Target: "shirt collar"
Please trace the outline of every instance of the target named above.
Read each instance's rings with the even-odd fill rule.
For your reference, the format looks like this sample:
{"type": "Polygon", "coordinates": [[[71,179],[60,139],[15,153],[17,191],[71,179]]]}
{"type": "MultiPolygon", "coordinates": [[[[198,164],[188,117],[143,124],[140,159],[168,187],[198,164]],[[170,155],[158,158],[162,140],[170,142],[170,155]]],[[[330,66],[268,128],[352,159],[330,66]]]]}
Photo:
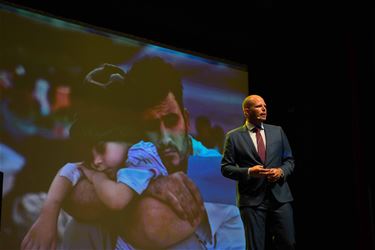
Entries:
{"type": "MultiPolygon", "coordinates": [[[[253,131],[254,127],[257,127],[251,123],[247,121],[246,120],[245,125],[249,131],[253,131]]],[[[264,130],[264,126],[263,123],[261,123],[259,129],[264,130]]]]}

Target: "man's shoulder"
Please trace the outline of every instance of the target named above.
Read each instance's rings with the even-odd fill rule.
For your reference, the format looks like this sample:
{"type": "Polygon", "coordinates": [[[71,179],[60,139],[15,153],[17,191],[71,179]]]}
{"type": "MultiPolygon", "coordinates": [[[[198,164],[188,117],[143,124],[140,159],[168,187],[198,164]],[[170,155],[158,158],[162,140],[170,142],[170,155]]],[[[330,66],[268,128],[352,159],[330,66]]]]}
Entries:
{"type": "Polygon", "coordinates": [[[235,128],[227,132],[227,134],[228,136],[232,135],[246,131],[246,128],[243,124],[242,126],[235,128]]]}
{"type": "Polygon", "coordinates": [[[206,148],[202,143],[191,136],[189,136],[190,139],[192,144],[193,154],[193,155],[198,156],[212,157],[215,156],[221,156],[221,154],[215,149],[206,148]]]}
{"type": "Polygon", "coordinates": [[[269,124],[265,124],[265,122],[263,125],[265,129],[274,130],[280,130],[281,128],[281,126],[269,124]]]}

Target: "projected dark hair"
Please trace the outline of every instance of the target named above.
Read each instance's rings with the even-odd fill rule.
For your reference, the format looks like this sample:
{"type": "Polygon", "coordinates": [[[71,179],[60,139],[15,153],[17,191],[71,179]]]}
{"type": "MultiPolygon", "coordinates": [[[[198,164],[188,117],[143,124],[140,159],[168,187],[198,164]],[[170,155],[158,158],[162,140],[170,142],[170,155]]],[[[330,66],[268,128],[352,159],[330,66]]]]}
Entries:
{"type": "Polygon", "coordinates": [[[77,111],[80,116],[94,116],[103,113],[113,112],[112,116],[117,116],[121,114],[115,113],[123,104],[123,100],[126,99],[127,90],[126,89],[126,83],[124,80],[125,74],[122,69],[114,65],[106,63],[95,68],[88,73],[85,77],[82,84],[77,87],[77,111]]]}
{"type": "MultiPolygon", "coordinates": [[[[87,74],[80,89],[81,95],[85,97],[81,101],[80,106],[77,110],[76,120],[70,129],[70,138],[76,143],[83,147],[90,149],[99,143],[107,141],[121,141],[131,143],[137,142],[140,138],[138,131],[138,126],[134,114],[124,101],[127,99],[128,92],[124,76],[124,72],[116,65],[105,64],[94,69],[87,74]]],[[[91,154],[84,153],[86,156],[91,154]]]]}
{"type": "Polygon", "coordinates": [[[180,73],[170,64],[158,57],[145,57],[133,64],[133,65],[126,77],[127,80],[131,86],[130,92],[134,92],[133,98],[134,108],[141,110],[145,110],[156,105],[161,103],[167,96],[170,92],[173,93],[182,111],[184,107],[183,100],[183,88],[180,73]]]}

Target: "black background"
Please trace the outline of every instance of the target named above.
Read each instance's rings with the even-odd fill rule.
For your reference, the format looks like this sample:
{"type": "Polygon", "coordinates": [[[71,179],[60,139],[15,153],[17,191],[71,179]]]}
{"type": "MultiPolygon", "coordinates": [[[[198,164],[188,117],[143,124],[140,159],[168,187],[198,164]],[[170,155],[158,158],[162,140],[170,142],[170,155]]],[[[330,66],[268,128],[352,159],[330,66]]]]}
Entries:
{"type": "Polygon", "coordinates": [[[370,164],[370,145],[373,129],[369,120],[372,115],[370,86],[374,81],[374,10],[276,10],[270,1],[259,1],[253,6],[229,4],[204,10],[202,6],[171,7],[158,4],[144,4],[136,6],[107,2],[78,6],[73,3],[32,1],[10,1],[16,4],[34,9],[53,16],[151,40],[159,44],[216,58],[247,66],[249,73],[249,93],[257,93],[264,97],[269,107],[269,122],[283,126],[287,134],[296,158],[296,171],[290,182],[295,199],[294,206],[298,249],[374,249],[374,219],[371,204],[374,200],[373,168],[370,164]]]}

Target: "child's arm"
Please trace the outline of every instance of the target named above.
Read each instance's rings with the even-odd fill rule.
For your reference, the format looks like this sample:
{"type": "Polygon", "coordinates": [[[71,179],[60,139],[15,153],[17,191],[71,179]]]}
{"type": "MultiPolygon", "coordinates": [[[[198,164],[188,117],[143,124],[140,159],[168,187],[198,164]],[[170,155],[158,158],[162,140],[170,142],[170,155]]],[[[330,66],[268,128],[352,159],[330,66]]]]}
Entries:
{"type": "Polygon", "coordinates": [[[110,179],[105,173],[99,172],[83,167],[81,168],[88,180],[92,182],[94,186],[96,192],[100,200],[109,208],[113,210],[121,210],[126,207],[133,198],[135,193],[131,188],[124,184],[116,182],[110,179]]]}
{"type": "Polygon", "coordinates": [[[59,214],[62,202],[64,198],[69,192],[73,186],[71,182],[67,178],[60,176],[59,172],[55,177],[49,189],[47,197],[40,214],[38,218],[34,223],[24,238],[21,244],[21,249],[56,249],[57,221],[59,214]]]}

